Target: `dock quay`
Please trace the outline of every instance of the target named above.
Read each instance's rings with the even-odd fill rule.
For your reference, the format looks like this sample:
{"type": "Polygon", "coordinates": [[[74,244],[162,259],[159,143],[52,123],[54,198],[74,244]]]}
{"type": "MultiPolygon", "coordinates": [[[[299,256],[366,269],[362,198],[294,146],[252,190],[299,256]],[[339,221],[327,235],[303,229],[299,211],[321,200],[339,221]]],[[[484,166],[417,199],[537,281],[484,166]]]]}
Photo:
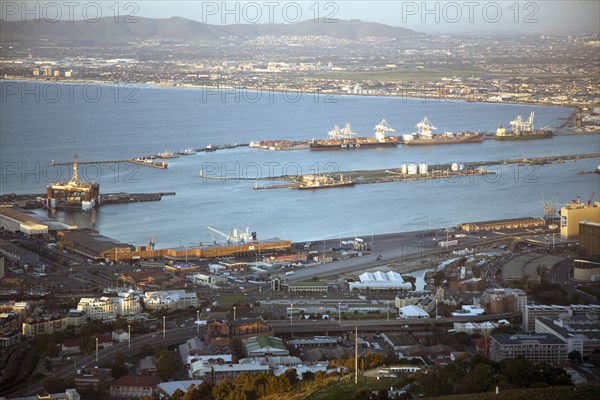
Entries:
{"type": "MultiPolygon", "coordinates": [[[[111,160],[82,161],[78,161],[78,164],[109,164],[126,163],[130,163],[153,168],[164,169],[168,168],[168,163],[164,162],[156,161],[149,157],[146,158],[142,157],[140,158],[131,159],[111,160]]],[[[73,165],[73,162],[56,162],[52,161],[49,165],[56,166],[64,166],[73,165]]]]}
{"type": "MultiPolygon", "coordinates": [[[[376,170],[340,171],[335,173],[335,176],[340,173],[359,184],[368,184],[423,180],[453,179],[464,177],[483,176],[496,174],[495,170],[486,170],[486,166],[511,165],[533,166],[555,163],[563,163],[569,161],[575,162],[581,159],[600,158],[600,153],[590,153],[588,154],[555,156],[491,161],[479,161],[467,163],[436,164],[432,165],[417,163],[406,163],[400,168],[376,170]]],[[[299,186],[304,176],[276,176],[278,177],[248,178],[244,179],[256,181],[254,190],[293,188],[299,186]],[[276,184],[264,186],[258,186],[258,180],[278,180],[289,181],[289,184],[276,184]]],[[[210,179],[225,179],[225,177],[203,177],[210,179]]],[[[596,171],[586,171],[579,174],[596,173],[596,171]]]]}
{"type": "Polygon", "coordinates": [[[160,201],[163,196],[174,196],[176,192],[161,192],[157,193],[113,193],[100,195],[101,205],[116,204],[134,203],[141,202],[156,201],[160,201]]]}
{"type": "MultiPolygon", "coordinates": [[[[142,202],[153,201],[160,201],[163,196],[174,196],[176,192],[142,193],[128,193],[121,192],[117,193],[99,194],[100,204],[98,205],[121,204],[142,202]]],[[[46,207],[46,193],[40,193],[38,194],[8,194],[0,196],[0,204],[12,204],[27,209],[37,209],[46,207]]]]}

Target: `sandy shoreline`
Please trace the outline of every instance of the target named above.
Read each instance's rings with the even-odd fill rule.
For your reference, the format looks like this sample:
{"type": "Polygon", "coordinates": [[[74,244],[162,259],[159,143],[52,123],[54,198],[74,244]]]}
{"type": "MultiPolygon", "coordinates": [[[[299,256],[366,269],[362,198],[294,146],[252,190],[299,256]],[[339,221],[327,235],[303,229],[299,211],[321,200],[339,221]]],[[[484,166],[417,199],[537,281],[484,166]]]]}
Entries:
{"type": "Polygon", "coordinates": [[[53,78],[44,78],[9,76],[0,77],[0,81],[27,82],[52,83],[92,85],[105,85],[109,86],[116,85],[138,85],[144,87],[163,88],[208,90],[212,91],[231,90],[231,91],[244,90],[257,92],[280,93],[301,93],[325,96],[373,97],[415,99],[429,99],[437,101],[469,102],[476,103],[511,105],[526,105],[569,108],[574,112],[578,106],[573,104],[565,103],[554,103],[550,104],[546,103],[526,101],[520,102],[508,102],[487,101],[483,99],[472,100],[469,96],[441,96],[434,94],[409,95],[399,94],[386,94],[382,93],[374,94],[357,94],[333,91],[318,91],[306,89],[295,90],[275,89],[271,87],[239,86],[226,84],[215,86],[184,84],[151,83],[129,82],[119,82],[94,79],[81,79],[75,78],[69,79],[53,78]]]}

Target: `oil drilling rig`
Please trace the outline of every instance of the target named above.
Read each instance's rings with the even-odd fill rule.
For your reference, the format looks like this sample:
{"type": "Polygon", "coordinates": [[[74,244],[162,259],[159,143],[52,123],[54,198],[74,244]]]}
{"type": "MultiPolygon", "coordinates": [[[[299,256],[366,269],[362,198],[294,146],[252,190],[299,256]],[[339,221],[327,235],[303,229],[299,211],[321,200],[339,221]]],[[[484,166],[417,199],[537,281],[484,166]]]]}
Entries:
{"type": "Polygon", "coordinates": [[[67,208],[80,209],[84,211],[89,211],[95,209],[99,204],[99,195],[100,193],[99,184],[94,182],[90,183],[79,181],[78,176],[78,164],[77,155],[74,155],[73,166],[73,175],[69,182],[65,183],[52,183],[47,186],[47,196],[46,205],[49,209],[54,211],[58,208],[67,208]]]}

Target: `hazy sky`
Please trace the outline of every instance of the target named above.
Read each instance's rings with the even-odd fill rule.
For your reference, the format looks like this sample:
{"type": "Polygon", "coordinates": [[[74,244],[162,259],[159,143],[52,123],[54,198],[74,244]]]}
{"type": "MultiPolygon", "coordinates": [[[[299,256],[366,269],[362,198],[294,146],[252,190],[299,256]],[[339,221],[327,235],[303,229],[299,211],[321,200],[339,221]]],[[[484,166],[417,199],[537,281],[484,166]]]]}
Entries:
{"type": "Polygon", "coordinates": [[[311,19],[316,16],[379,22],[425,32],[510,31],[575,31],[598,32],[600,28],[600,1],[594,0],[571,1],[567,0],[509,1],[469,1],[390,1],[273,1],[266,0],[229,2],[215,1],[176,1],[172,2],[152,1],[139,2],[139,15],[154,17],[179,16],[214,24],[229,23],[284,22],[311,19]]]}
{"type": "Polygon", "coordinates": [[[157,1],[145,0],[131,1],[127,0],[65,1],[3,1],[0,8],[2,20],[30,20],[36,12],[41,18],[53,20],[60,14],[60,19],[72,19],[93,18],[99,15],[105,17],[131,15],[154,18],[183,17],[212,24],[290,22],[329,17],[332,23],[336,19],[358,19],[404,27],[425,33],[446,33],[480,31],[493,32],[523,31],[532,32],[585,32],[600,33],[600,0],[546,0],[528,1],[516,0],[502,1],[473,0],[407,1],[401,0],[373,1],[361,0],[339,1],[292,1],[282,0],[232,1],[157,1]]]}

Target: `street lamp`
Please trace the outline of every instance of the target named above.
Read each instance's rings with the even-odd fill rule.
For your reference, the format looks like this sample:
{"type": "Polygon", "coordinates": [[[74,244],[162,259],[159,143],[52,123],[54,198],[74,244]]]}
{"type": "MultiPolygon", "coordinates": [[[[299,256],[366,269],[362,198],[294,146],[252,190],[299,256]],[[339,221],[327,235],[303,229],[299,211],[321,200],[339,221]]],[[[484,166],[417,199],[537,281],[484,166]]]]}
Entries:
{"type": "Polygon", "coordinates": [[[338,302],[338,323],[341,324],[341,302],[338,302]]]}
{"type": "Polygon", "coordinates": [[[294,324],[293,323],[293,303],[291,303],[290,306],[290,325],[294,324]]]}
{"type": "Polygon", "coordinates": [[[199,325],[200,327],[199,320],[199,310],[197,310],[197,319],[196,323],[197,327],[197,333],[199,333],[199,325]]]}
{"type": "Polygon", "coordinates": [[[435,302],[435,309],[436,321],[438,318],[438,299],[436,299],[435,302]]]}
{"type": "Polygon", "coordinates": [[[131,325],[128,325],[128,348],[131,348],[131,325]]]}
{"type": "Polygon", "coordinates": [[[95,338],[96,346],[96,356],[95,358],[97,364],[98,361],[98,349],[99,343],[97,335],[95,338]]]}
{"type": "Polygon", "coordinates": [[[163,339],[165,338],[166,330],[166,316],[163,316],[163,339]]]}
{"type": "Polygon", "coordinates": [[[234,306],[233,309],[233,319],[235,322],[236,318],[236,306],[234,306]]]}

